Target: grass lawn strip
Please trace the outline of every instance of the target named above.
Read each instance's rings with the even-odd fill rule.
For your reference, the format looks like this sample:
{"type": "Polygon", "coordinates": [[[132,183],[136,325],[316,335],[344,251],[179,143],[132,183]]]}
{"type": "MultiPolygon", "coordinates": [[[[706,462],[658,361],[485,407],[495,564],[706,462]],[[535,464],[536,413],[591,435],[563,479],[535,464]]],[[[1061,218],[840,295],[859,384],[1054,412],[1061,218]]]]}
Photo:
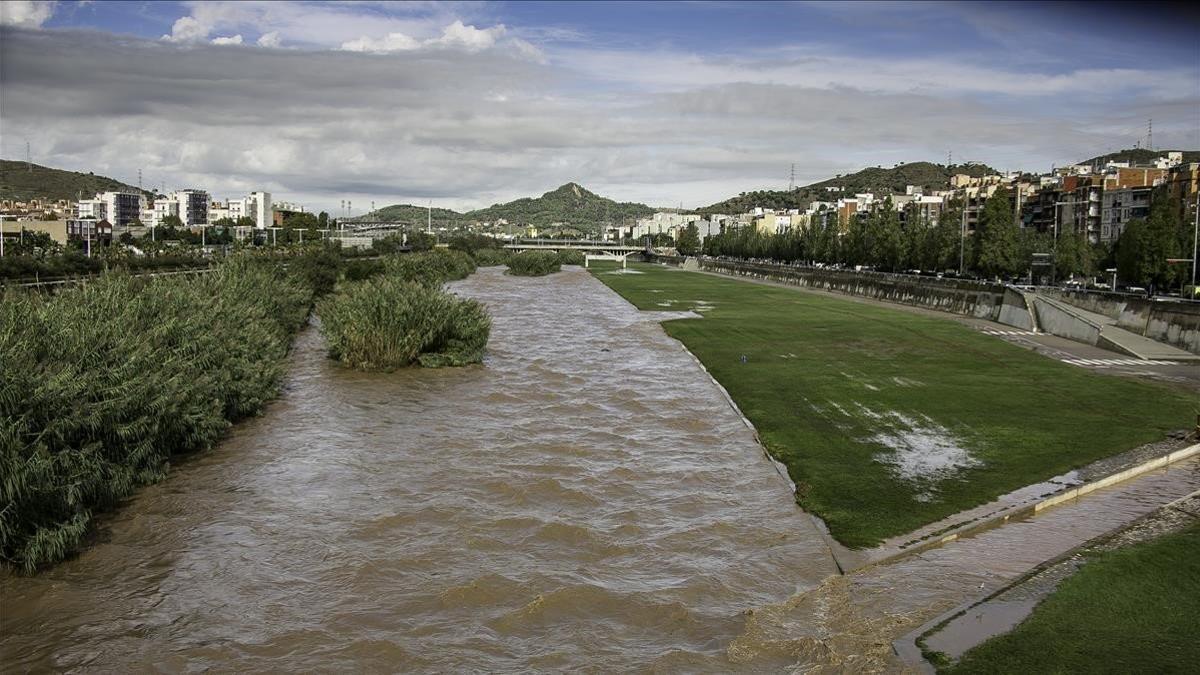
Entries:
{"type": "Polygon", "coordinates": [[[1012,631],[968,651],[959,662],[943,671],[953,673],[1079,672],[1095,673],[1170,672],[1194,672],[1200,661],[1200,633],[1196,622],[1200,612],[1200,523],[1194,523],[1185,530],[1133,546],[1103,553],[1062,583],[1056,591],[1039,604],[1032,614],[1012,631]]]}
{"type": "Polygon", "coordinates": [[[597,263],[591,268],[597,278],[642,310],[700,311],[704,318],[666,321],[663,328],[697,356],[755,425],[766,448],[789,468],[801,506],[824,519],[836,539],[851,547],[867,547],[1090,462],[1163,437],[1169,431],[1186,427],[1200,405],[1193,397],[1163,385],[1100,375],[1046,358],[945,319],[812,294],[646,264],[634,265],[631,273],[617,273],[616,264],[597,263]]]}

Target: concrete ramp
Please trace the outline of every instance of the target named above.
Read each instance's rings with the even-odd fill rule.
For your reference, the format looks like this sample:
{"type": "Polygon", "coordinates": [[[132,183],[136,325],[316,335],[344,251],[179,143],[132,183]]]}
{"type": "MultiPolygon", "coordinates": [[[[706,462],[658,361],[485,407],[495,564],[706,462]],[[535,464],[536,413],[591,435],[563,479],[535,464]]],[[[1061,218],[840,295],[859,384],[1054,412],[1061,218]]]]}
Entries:
{"type": "Polygon", "coordinates": [[[1039,326],[1042,332],[1048,333],[1147,360],[1191,361],[1200,363],[1200,356],[1178,348],[1137,334],[1119,327],[1116,319],[1040,295],[1031,295],[1039,326]]]}

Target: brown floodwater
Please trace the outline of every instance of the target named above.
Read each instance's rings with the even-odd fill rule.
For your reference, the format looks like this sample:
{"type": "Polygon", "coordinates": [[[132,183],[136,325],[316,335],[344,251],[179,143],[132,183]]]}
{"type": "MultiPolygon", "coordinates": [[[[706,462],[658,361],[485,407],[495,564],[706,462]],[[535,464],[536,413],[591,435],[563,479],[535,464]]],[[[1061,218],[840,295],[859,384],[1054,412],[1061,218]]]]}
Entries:
{"type": "Polygon", "coordinates": [[[0,662],[7,670],[102,670],[513,671],[579,669],[587,671],[880,670],[899,668],[887,645],[901,633],[1059,553],[1200,486],[1200,470],[1194,462],[1139,478],[1017,523],[891,564],[841,578],[813,520],[795,507],[789,488],[700,366],[655,323],[662,317],[637,311],[577,267],[546,278],[511,278],[492,267],[452,287],[487,304],[495,320],[488,356],[481,367],[368,374],[343,369],[326,360],[319,332],[307,329],[297,341],[283,395],[260,417],[239,425],[218,447],[183,464],[103,523],[98,542],[81,555],[34,577],[0,576],[0,662]]]}

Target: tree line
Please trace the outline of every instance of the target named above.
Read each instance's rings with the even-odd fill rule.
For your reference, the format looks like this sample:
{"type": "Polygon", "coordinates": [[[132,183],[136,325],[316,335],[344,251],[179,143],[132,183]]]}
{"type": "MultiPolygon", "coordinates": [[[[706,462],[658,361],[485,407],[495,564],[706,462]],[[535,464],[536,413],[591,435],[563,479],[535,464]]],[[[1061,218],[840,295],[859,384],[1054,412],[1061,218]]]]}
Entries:
{"type": "MultiPolygon", "coordinates": [[[[984,202],[974,234],[962,237],[963,203],[956,198],[947,202],[936,222],[930,223],[914,210],[902,217],[889,197],[878,208],[840,223],[836,211],[821,211],[813,216],[808,226],[777,234],[762,233],[753,227],[730,229],[706,239],[700,249],[705,255],[864,267],[891,272],[916,271],[959,272],[984,278],[1022,279],[1034,272],[1059,280],[1096,277],[1115,267],[1123,283],[1166,289],[1189,283],[1191,266],[1167,263],[1167,259],[1191,257],[1192,229],[1184,220],[1182,203],[1160,188],[1154,192],[1148,217],[1129,221],[1119,239],[1113,243],[1090,244],[1083,233],[1062,230],[1057,235],[1017,226],[1010,193],[1001,188],[984,202]],[[1033,270],[1034,253],[1049,254],[1051,269],[1033,270]]],[[[687,229],[680,235],[677,248],[686,256],[697,248],[695,233],[687,229]]]]}

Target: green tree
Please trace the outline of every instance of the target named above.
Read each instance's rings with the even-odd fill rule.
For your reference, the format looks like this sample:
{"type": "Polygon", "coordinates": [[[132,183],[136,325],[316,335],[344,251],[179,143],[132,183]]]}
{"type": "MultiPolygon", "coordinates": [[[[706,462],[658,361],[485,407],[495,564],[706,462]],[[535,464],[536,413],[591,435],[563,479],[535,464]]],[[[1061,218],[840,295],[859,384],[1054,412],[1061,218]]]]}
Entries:
{"type": "Polygon", "coordinates": [[[850,214],[847,224],[842,257],[847,264],[854,265],[867,264],[870,252],[870,243],[868,231],[868,218],[864,218],[861,214],[850,214]]]}
{"type": "Polygon", "coordinates": [[[412,251],[424,251],[431,250],[436,244],[436,239],[433,235],[418,231],[407,233],[407,242],[412,251]]]}
{"type": "Polygon", "coordinates": [[[1154,289],[1165,289],[1183,281],[1188,271],[1182,266],[1172,266],[1167,262],[1168,258],[1181,258],[1181,234],[1182,227],[1178,209],[1174,208],[1164,191],[1157,191],[1152,199],[1151,210],[1148,218],[1130,220],[1117,243],[1116,250],[1118,273],[1122,279],[1154,289]]]}
{"type": "Polygon", "coordinates": [[[873,264],[891,271],[896,271],[901,268],[904,257],[904,241],[898,215],[889,196],[880,208],[875,210],[869,220],[870,260],[873,264]]]}
{"type": "Polygon", "coordinates": [[[927,256],[931,266],[940,271],[955,270],[959,268],[960,248],[962,244],[962,231],[961,227],[962,211],[961,202],[952,199],[946,206],[939,215],[937,222],[926,242],[929,252],[927,256]]]}
{"type": "Polygon", "coordinates": [[[689,223],[680,235],[676,247],[680,254],[686,256],[691,256],[695,255],[699,252],[701,244],[698,229],[695,223],[689,223]]]}
{"type": "Polygon", "coordinates": [[[247,216],[241,216],[236,220],[235,227],[243,227],[254,228],[258,225],[254,218],[247,216]]]}
{"type": "Polygon", "coordinates": [[[904,236],[905,266],[925,270],[930,269],[934,267],[926,241],[930,238],[932,231],[924,217],[914,211],[910,213],[904,228],[904,236]]]}
{"type": "Polygon", "coordinates": [[[1012,275],[1022,271],[1022,266],[1019,260],[1019,231],[1014,221],[1008,189],[1000,188],[986,201],[980,217],[979,226],[975,234],[976,266],[985,276],[996,277],[1012,275]]]}

